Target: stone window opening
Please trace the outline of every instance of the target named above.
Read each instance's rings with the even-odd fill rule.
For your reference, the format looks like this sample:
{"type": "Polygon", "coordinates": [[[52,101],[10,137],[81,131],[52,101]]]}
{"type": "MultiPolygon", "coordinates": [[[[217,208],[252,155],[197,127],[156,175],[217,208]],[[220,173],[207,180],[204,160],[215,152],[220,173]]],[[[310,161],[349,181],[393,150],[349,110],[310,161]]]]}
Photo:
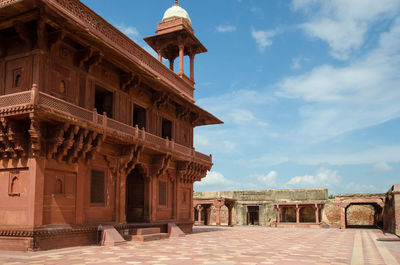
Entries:
{"type": "Polygon", "coordinates": [[[104,111],[106,113],[107,117],[112,118],[113,118],[113,93],[99,86],[95,86],[95,99],[94,106],[98,113],[98,114],[103,115],[104,111]]]}
{"type": "Polygon", "coordinates": [[[13,176],[11,181],[9,195],[12,196],[20,196],[20,182],[18,177],[17,176],[13,176]]]}
{"type": "Polygon", "coordinates": [[[146,109],[142,107],[135,104],[134,103],[133,118],[133,127],[138,126],[139,129],[145,129],[146,127],[146,109]]]}
{"type": "Polygon", "coordinates": [[[167,119],[163,118],[162,121],[162,138],[168,139],[171,140],[172,138],[172,121],[171,121],[167,119]]]}
{"type": "Polygon", "coordinates": [[[55,185],[54,194],[64,194],[64,188],[63,181],[62,179],[58,177],[56,180],[55,185]]]}
{"type": "Polygon", "coordinates": [[[59,86],[59,91],[60,93],[65,94],[66,90],[66,82],[63,80],[61,80],[59,86]]]}
{"type": "Polygon", "coordinates": [[[90,194],[90,203],[92,204],[104,206],[105,204],[105,171],[99,170],[92,170],[91,173],[90,194]]]}
{"type": "Polygon", "coordinates": [[[14,70],[13,79],[13,88],[18,88],[20,86],[22,75],[22,69],[19,68],[19,69],[14,70]]]}

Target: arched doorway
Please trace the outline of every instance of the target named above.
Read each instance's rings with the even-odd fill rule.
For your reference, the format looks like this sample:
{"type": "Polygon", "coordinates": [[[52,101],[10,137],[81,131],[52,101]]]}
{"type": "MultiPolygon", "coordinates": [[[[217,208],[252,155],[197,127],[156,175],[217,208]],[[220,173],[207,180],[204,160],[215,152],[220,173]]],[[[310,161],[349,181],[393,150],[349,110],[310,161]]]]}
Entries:
{"type": "Polygon", "coordinates": [[[345,223],[347,228],[367,228],[382,227],[382,208],[380,205],[373,203],[350,203],[345,209],[345,223]]]}
{"type": "Polygon", "coordinates": [[[136,166],[127,177],[126,184],[126,219],[128,223],[137,222],[142,222],[146,221],[147,211],[147,207],[148,198],[147,194],[148,184],[145,180],[145,174],[140,166],[136,166]]]}

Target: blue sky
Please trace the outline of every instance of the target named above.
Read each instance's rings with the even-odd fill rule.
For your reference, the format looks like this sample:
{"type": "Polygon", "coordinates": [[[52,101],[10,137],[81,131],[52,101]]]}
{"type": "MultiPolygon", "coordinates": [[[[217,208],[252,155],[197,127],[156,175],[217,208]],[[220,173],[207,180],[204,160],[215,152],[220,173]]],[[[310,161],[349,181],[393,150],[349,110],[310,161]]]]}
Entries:
{"type": "MultiPolygon", "coordinates": [[[[400,183],[400,38],[400,0],[281,0],[267,1],[245,0],[181,0],[180,4],[190,15],[196,35],[210,52],[196,56],[195,65],[196,90],[195,95],[196,103],[224,121],[224,125],[198,127],[195,131],[195,149],[207,154],[212,153],[214,165],[206,178],[195,184],[195,191],[258,189],[304,188],[328,188],[330,194],[365,192],[386,192],[392,184],[400,183]]],[[[83,2],[154,55],[141,38],[152,36],[166,9],[173,5],[173,0],[138,1],[126,0],[113,1],[103,0],[84,0],[83,2]]]]}

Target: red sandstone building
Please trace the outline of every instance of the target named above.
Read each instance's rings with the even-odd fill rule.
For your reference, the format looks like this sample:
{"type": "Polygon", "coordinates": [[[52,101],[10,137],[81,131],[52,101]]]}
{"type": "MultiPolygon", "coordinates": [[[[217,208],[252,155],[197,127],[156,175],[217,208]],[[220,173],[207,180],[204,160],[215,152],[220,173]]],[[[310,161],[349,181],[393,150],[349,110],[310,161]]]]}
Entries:
{"type": "Polygon", "coordinates": [[[133,233],[137,227],[159,227],[166,232],[167,223],[174,222],[185,232],[190,232],[193,224],[193,182],[203,178],[212,165],[212,157],[196,152],[193,147],[193,127],[222,122],[194,104],[194,56],[207,51],[195,36],[189,16],[177,3],[167,11],[154,36],[144,39],[159,54],[157,60],[78,0],[0,0],[0,236],[0,249],[36,250],[96,243],[98,224],[114,226],[121,234],[133,233]],[[189,57],[190,71],[189,77],[184,72],[184,56],[189,57]],[[173,70],[173,61],[179,57],[179,68],[176,74],[173,70]],[[170,61],[170,69],[162,64],[162,57],[170,61]]]}

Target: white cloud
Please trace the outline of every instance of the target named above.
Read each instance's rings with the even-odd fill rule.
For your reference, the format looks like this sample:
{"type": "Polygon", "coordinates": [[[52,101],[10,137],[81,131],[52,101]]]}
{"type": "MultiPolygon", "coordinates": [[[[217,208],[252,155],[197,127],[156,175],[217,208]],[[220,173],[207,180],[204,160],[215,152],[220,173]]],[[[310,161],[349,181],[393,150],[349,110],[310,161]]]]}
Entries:
{"type": "Polygon", "coordinates": [[[267,46],[273,45],[272,44],[272,39],[276,34],[276,30],[256,30],[253,28],[252,27],[251,32],[252,36],[258,45],[260,51],[263,52],[267,46]]]}
{"type": "Polygon", "coordinates": [[[268,174],[264,175],[256,175],[252,177],[254,177],[267,188],[273,188],[277,187],[277,175],[278,175],[276,171],[270,171],[268,174]]]}
{"type": "Polygon", "coordinates": [[[374,185],[370,184],[363,184],[352,182],[351,182],[346,185],[346,189],[350,191],[352,193],[378,193],[379,191],[374,185]]]}
{"type": "Polygon", "coordinates": [[[306,58],[302,56],[299,56],[294,58],[293,57],[292,62],[291,69],[293,70],[297,70],[301,69],[303,65],[301,65],[305,62],[311,61],[310,60],[309,58],[306,58]]]}
{"type": "Polygon", "coordinates": [[[255,189],[258,187],[253,183],[242,183],[231,180],[226,178],[222,173],[214,171],[209,171],[211,172],[208,172],[205,178],[204,178],[199,182],[195,182],[195,188],[202,191],[207,191],[228,190],[236,190],[251,189],[255,189]]]}
{"type": "Polygon", "coordinates": [[[327,187],[327,188],[336,186],[340,184],[341,180],[341,176],[339,174],[338,176],[338,171],[333,171],[329,169],[321,168],[320,168],[315,175],[310,175],[296,176],[292,178],[285,184],[289,186],[289,187],[302,188],[316,188],[327,187]]]}
{"type": "Polygon", "coordinates": [[[216,31],[223,33],[228,32],[234,32],[236,31],[236,27],[231,25],[220,25],[216,27],[216,31]]]}
{"type": "Polygon", "coordinates": [[[356,152],[351,153],[329,154],[325,154],[305,155],[300,158],[294,158],[293,161],[305,165],[317,165],[321,164],[338,165],[349,165],[370,164],[374,164],[379,163],[382,161],[386,161],[386,163],[396,162],[400,162],[400,146],[399,145],[395,146],[386,146],[378,147],[367,150],[356,152]]]}
{"type": "Polygon", "coordinates": [[[391,171],[392,169],[393,168],[386,163],[384,162],[380,162],[375,164],[374,163],[372,170],[376,172],[380,172],[391,171]]]}
{"type": "Polygon", "coordinates": [[[206,177],[201,180],[201,181],[196,184],[201,187],[204,186],[228,186],[233,184],[234,183],[230,180],[226,179],[222,173],[214,171],[208,171],[206,177]]]}
{"type": "Polygon", "coordinates": [[[195,141],[194,145],[197,147],[195,148],[206,148],[210,147],[210,143],[207,137],[206,137],[202,135],[196,135],[196,137],[194,137],[194,143],[195,141]]]}
{"type": "Polygon", "coordinates": [[[139,40],[140,39],[140,35],[139,32],[136,27],[131,26],[127,26],[123,24],[119,24],[115,26],[123,33],[135,41],[139,40]]]}
{"type": "Polygon", "coordinates": [[[255,123],[256,124],[260,126],[267,126],[268,124],[267,122],[263,121],[262,120],[255,117],[253,113],[249,110],[245,109],[232,109],[229,115],[233,122],[240,125],[249,124],[255,123]]]}
{"type": "Polygon", "coordinates": [[[303,119],[302,126],[296,133],[318,141],[336,136],[345,132],[376,125],[400,116],[400,90],[395,88],[400,87],[400,79],[398,74],[400,70],[400,17],[393,24],[389,31],[381,35],[378,47],[346,66],[336,67],[329,65],[323,65],[315,68],[311,71],[304,74],[286,78],[278,84],[279,89],[276,95],[292,99],[302,99],[305,103],[299,109],[299,115],[303,119]]]}
{"type": "Polygon", "coordinates": [[[327,42],[331,49],[331,55],[338,59],[348,59],[351,52],[360,48],[364,43],[366,34],[373,23],[383,18],[390,18],[394,16],[398,13],[400,6],[400,0],[350,0],[326,0],[322,1],[312,0],[292,0],[292,8],[297,11],[302,11],[306,13],[309,20],[299,26],[309,35],[327,42]]]}

